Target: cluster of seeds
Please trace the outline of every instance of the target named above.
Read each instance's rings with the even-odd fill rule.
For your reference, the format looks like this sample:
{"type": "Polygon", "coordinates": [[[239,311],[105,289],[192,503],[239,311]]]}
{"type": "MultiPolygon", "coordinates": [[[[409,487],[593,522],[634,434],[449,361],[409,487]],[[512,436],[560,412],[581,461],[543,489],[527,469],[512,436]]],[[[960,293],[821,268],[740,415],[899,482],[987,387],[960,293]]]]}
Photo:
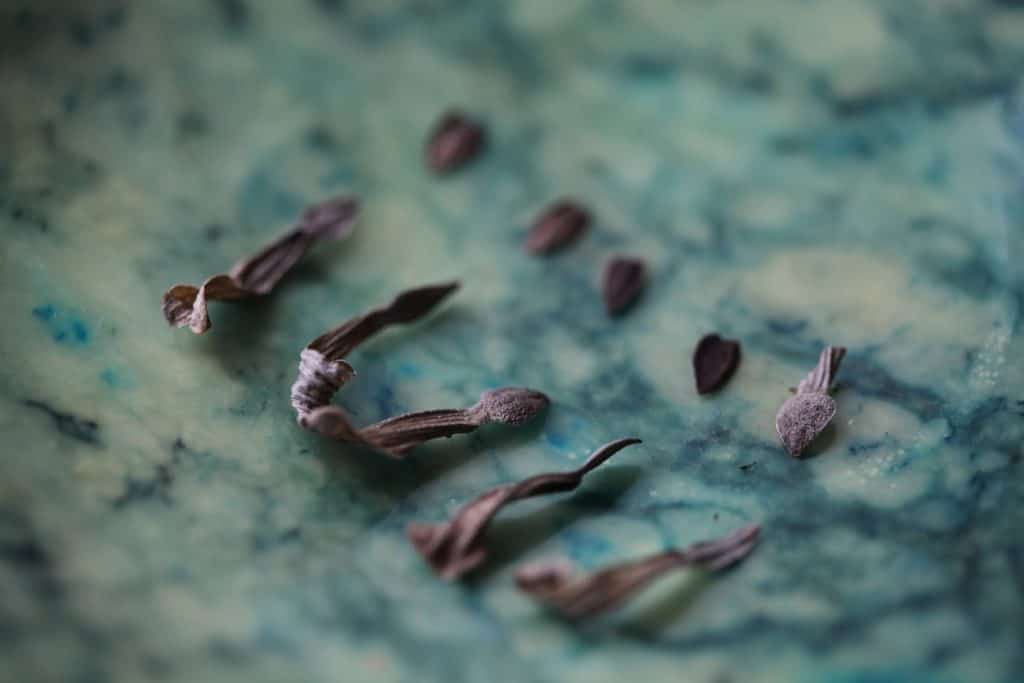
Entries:
{"type": "MultiPolygon", "coordinates": [[[[357,428],[346,413],[331,403],[333,397],[356,373],[346,358],[354,349],[387,327],[413,323],[431,312],[460,287],[457,281],[421,286],[400,293],[389,303],[351,318],[319,336],[301,351],[298,376],[291,389],[291,400],[300,427],[399,459],[425,441],[473,431],[487,423],[524,424],[538,417],[550,403],[541,391],[514,386],[485,391],[474,405],[464,408],[443,408],[400,415],[357,428]]],[[[590,575],[576,576],[566,560],[550,560],[521,567],[516,576],[518,588],[567,618],[576,619],[606,613],[673,568],[696,567],[709,571],[725,570],[745,558],[757,544],[760,526],[749,525],[720,538],[611,565],[590,575]]],[[[345,195],[309,207],[281,237],[224,273],[212,276],[199,286],[177,284],[164,293],[162,309],[169,324],[202,334],[211,329],[207,301],[226,301],[268,295],[316,242],[345,238],[352,233],[359,210],[358,199],[345,195]]],[[[410,524],[406,532],[411,545],[444,580],[455,580],[481,566],[488,557],[484,532],[504,505],[523,499],[577,489],[586,475],[625,447],[641,442],[628,437],[601,446],[576,470],[540,474],[486,491],[461,507],[447,524],[410,524]]],[[[777,434],[790,455],[799,456],[835,417],[836,405],[829,392],[846,349],[829,346],[822,351],[818,363],[781,407],[776,418],[777,434]]],[[[446,113],[429,134],[425,149],[425,164],[436,174],[449,174],[469,164],[486,146],[486,131],[479,122],[462,112],[446,113]]],[[[532,256],[546,256],[571,246],[589,231],[593,214],[576,200],[564,197],[550,204],[539,215],[526,236],[525,251],[532,256]]],[[[716,393],[732,378],[742,358],[740,343],[712,333],[700,339],[692,358],[696,390],[701,395],[716,393]]],[[[603,304],[609,316],[620,316],[636,301],[645,286],[646,268],[642,259],[616,255],[605,266],[602,278],[603,304]]]]}

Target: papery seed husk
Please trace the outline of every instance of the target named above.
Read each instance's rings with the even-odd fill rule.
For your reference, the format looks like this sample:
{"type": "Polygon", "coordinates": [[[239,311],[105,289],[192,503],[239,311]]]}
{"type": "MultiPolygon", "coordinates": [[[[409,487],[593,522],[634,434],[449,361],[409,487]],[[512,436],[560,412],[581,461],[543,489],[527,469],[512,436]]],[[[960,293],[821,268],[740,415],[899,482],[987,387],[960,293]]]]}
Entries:
{"type": "Polygon", "coordinates": [[[428,441],[474,431],[478,428],[489,423],[523,424],[533,419],[547,407],[549,400],[543,393],[534,390],[510,387],[485,392],[477,403],[466,409],[437,409],[403,414],[360,428],[355,427],[343,409],[333,405],[316,407],[299,420],[303,427],[327,437],[365,447],[395,458],[401,458],[417,446],[428,441]],[[495,408],[491,402],[494,395],[502,396],[495,408]]]}
{"type": "Polygon", "coordinates": [[[837,372],[846,352],[845,347],[827,346],[821,353],[815,367],[798,385],[796,389],[797,393],[814,392],[827,392],[834,381],[837,372]]]}
{"type": "Polygon", "coordinates": [[[593,573],[580,575],[575,574],[572,565],[561,559],[531,563],[520,568],[516,575],[517,586],[524,592],[568,619],[595,617],[615,609],[665,573],[676,569],[694,566],[711,571],[720,571],[730,567],[747,557],[756,545],[760,532],[760,526],[755,524],[746,526],[718,539],[696,543],[683,550],[668,550],[642,558],[612,565],[593,573]]]}
{"type": "MultiPolygon", "coordinates": [[[[301,352],[298,376],[291,389],[291,402],[300,424],[306,427],[309,414],[315,409],[328,405],[336,392],[355,374],[355,370],[344,360],[345,356],[366,340],[389,326],[412,323],[426,315],[458,289],[460,283],[453,281],[419,287],[401,292],[387,304],[356,316],[317,337],[301,352]]],[[[330,417],[331,424],[337,424],[337,420],[330,417]]]]}
{"type": "Polygon", "coordinates": [[[303,212],[295,226],[252,256],[238,262],[226,273],[210,277],[200,286],[181,284],[170,287],[162,297],[162,310],[165,318],[171,326],[188,327],[196,334],[203,334],[212,326],[208,312],[208,302],[214,300],[229,301],[269,294],[310,248],[319,241],[341,240],[352,233],[360,204],[355,197],[342,196],[309,207],[303,212]]]}
{"type": "Polygon", "coordinates": [[[490,521],[503,506],[514,501],[550,493],[571,491],[579,486],[586,474],[598,467],[616,453],[627,446],[640,443],[640,439],[630,438],[611,442],[594,451],[580,467],[573,470],[536,475],[513,484],[508,484],[491,489],[463,506],[446,524],[410,524],[407,529],[407,536],[416,549],[443,579],[452,580],[479,566],[487,557],[482,537],[490,521]]]}

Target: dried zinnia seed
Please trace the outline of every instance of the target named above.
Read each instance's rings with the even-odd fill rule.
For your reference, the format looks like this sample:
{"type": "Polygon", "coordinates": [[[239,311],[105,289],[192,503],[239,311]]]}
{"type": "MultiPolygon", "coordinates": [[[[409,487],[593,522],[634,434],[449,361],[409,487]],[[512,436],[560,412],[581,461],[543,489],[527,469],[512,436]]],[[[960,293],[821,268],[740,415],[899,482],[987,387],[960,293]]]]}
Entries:
{"type": "Polygon", "coordinates": [[[353,197],[339,197],[307,208],[296,225],[283,235],[253,256],[238,262],[228,273],[212,276],[199,287],[183,284],[176,285],[168,289],[163,296],[162,309],[168,323],[177,327],[189,327],[196,335],[206,332],[211,326],[206,303],[213,300],[236,300],[270,293],[283,276],[296,264],[310,247],[319,241],[343,239],[352,233],[359,207],[358,200],[353,197]]]}
{"type": "Polygon", "coordinates": [[[784,402],[776,416],[776,428],[779,436],[789,454],[798,457],[828,425],[836,414],[836,405],[833,399],[827,394],[845,354],[845,348],[829,346],[823,350],[815,367],[799,384],[794,395],[784,402]]]}
{"type": "Polygon", "coordinates": [[[836,414],[836,403],[828,394],[818,393],[806,393],[792,396],[783,405],[776,418],[777,433],[790,455],[799,456],[828,425],[836,414]]]}
{"type": "Polygon", "coordinates": [[[474,158],[481,150],[485,142],[484,126],[457,110],[445,113],[429,135],[425,152],[427,165],[438,174],[448,173],[461,167],[474,158]]]}
{"type": "Polygon", "coordinates": [[[603,296],[606,309],[610,315],[615,316],[625,312],[634,302],[644,287],[645,281],[645,263],[638,259],[619,257],[615,257],[606,266],[603,277],[603,296]]]}
{"type": "Polygon", "coordinates": [[[476,404],[466,409],[437,409],[400,415],[360,428],[353,427],[344,411],[332,404],[314,409],[302,422],[305,427],[325,436],[363,446],[399,459],[416,446],[430,440],[470,432],[487,423],[522,424],[534,418],[549,404],[548,398],[541,392],[523,388],[507,387],[485,392],[476,404]]]}
{"type": "Polygon", "coordinates": [[[426,315],[459,287],[458,282],[448,282],[416,288],[402,292],[388,304],[357,316],[316,338],[300,354],[299,374],[291,390],[291,401],[299,422],[304,426],[309,415],[314,409],[328,405],[336,392],[356,373],[344,359],[358,345],[387,326],[410,323],[426,315]]]}
{"type": "Polygon", "coordinates": [[[578,487],[584,476],[620,450],[630,445],[640,443],[640,439],[628,438],[608,443],[596,450],[581,467],[565,472],[539,474],[516,483],[497,487],[479,496],[462,507],[448,523],[434,525],[413,523],[408,526],[407,535],[418,551],[443,579],[453,580],[481,564],[487,558],[482,536],[491,520],[503,506],[511,502],[543,494],[570,491],[578,487]]]}
{"type": "Polygon", "coordinates": [[[725,339],[717,334],[710,334],[703,337],[699,342],[694,352],[693,359],[693,366],[698,394],[706,394],[714,391],[723,386],[733,373],[739,364],[741,356],[740,345],[738,341],[725,339]]]}
{"type": "Polygon", "coordinates": [[[520,589],[568,619],[579,619],[596,616],[614,609],[665,573],[675,569],[694,566],[715,572],[730,567],[745,558],[756,545],[760,530],[759,525],[749,525],[717,540],[699,542],[683,550],[669,550],[641,559],[618,564],[588,575],[575,576],[571,563],[563,559],[527,564],[517,572],[517,583],[520,589]]]}
{"type": "Polygon", "coordinates": [[[370,448],[394,457],[400,457],[414,447],[428,440],[472,431],[484,424],[493,422],[520,424],[533,418],[549,404],[545,394],[528,389],[504,388],[485,392],[474,406],[466,409],[443,409],[411,413],[390,418],[362,428],[354,427],[343,410],[330,404],[332,397],[355,373],[345,358],[356,346],[387,326],[412,322],[425,315],[458,288],[458,283],[450,282],[412,289],[401,293],[389,304],[355,317],[315,339],[301,352],[298,378],[291,388],[291,400],[300,426],[323,435],[370,448]]]}
{"type": "Polygon", "coordinates": [[[562,199],[547,207],[537,219],[527,237],[525,248],[529,253],[537,255],[550,253],[573,242],[585,232],[590,222],[590,216],[586,209],[570,199],[562,199]]]}

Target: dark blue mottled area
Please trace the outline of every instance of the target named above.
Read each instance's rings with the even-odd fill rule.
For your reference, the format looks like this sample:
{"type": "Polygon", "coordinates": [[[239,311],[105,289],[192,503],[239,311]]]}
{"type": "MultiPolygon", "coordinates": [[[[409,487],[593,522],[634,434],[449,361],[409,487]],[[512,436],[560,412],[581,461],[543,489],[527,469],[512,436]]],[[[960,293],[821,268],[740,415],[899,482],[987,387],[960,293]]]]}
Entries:
{"type": "Polygon", "coordinates": [[[340,0],[12,1],[0,4],[0,432],[4,437],[0,508],[0,678],[23,681],[260,681],[517,682],[1016,683],[1024,670],[1024,351],[1024,7],[1020,2],[939,0],[761,0],[757,2],[561,0],[340,0]],[[301,348],[314,336],[410,285],[458,277],[465,287],[430,319],[372,340],[349,357],[358,373],[336,399],[360,425],[405,410],[471,405],[483,390],[502,385],[538,387],[554,401],[543,422],[526,428],[489,428],[426,446],[401,463],[324,441],[297,427],[287,398],[301,348]],[[708,538],[753,521],[764,524],[763,542],[747,562],[719,578],[679,574],[604,622],[573,626],[548,616],[515,590],[511,575],[519,562],[561,554],[587,569],[708,538]],[[158,305],[166,287],[219,274],[290,224],[304,205],[343,191],[361,195],[364,215],[350,241],[319,247],[268,298],[211,307],[214,326],[204,337],[166,327],[158,305]],[[633,434],[644,439],[592,475],[577,493],[524,502],[502,511],[489,531],[492,562],[463,586],[440,583],[404,539],[407,522],[442,520],[483,489],[543,471],[575,467],[599,443],[633,434]],[[775,412],[827,342],[850,348],[838,377],[836,421],[802,460],[784,454],[774,432],[775,412]],[[460,172],[438,179],[423,168],[423,139],[443,111],[458,106],[487,123],[487,151],[460,172]],[[567,195],[592,209],[590,231],[569,249],[540,260],[523,252],[525,233],[540,208],[567,195]],[[725,389],[707,398],[695,394],[690,355],[700,336],[713,331],[743,342],[743,361],[725,389]],[[618,253],[647,260],[648,288],[629,314],[610,321],[599,298],[601,268],[618,253]]]}

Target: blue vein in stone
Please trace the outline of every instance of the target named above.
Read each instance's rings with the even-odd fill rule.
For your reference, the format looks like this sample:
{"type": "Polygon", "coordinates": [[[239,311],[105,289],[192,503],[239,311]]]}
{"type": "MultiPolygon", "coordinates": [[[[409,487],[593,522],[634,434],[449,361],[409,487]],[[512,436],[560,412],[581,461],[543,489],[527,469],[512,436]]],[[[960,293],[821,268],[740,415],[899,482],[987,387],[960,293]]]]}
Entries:
{"type": "Polygon", "coordinates": [[[101,446],[99,435],[100,427],[96,421],[79,417],[73,414],[58,411],[46,402],[33,399],[22,400],[23,405],[47,414],[52,420],[57,431],[66,436],[82,443],[92,446],[101,446]]]}

